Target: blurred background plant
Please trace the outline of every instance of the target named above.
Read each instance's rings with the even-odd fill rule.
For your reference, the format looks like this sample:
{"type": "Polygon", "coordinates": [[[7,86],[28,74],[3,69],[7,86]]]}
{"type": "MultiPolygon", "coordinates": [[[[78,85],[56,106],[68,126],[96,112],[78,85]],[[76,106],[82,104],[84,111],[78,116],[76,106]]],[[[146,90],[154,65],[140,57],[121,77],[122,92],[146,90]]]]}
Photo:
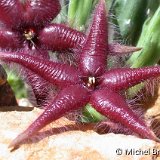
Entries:
{"type": "MultiPolygon", "coordinates": [[[[160,28],[159,30],[160,24],[160,0],[106,0],[106,6],[108,10],[109,16],[109,20],[113,27],[112,26],[110,30],[109,39],[113,41],[117,41],[124,44],[136,46],[143,49],[131,55],[125,56],[125,63],[124,61],[125,66],[129,66],[132,68],[137,68],[150,65],[155,65],[159,63],[160,57],[160,28]],[[115,29],[114,33],[112,28],[115,29]]],[[[61,12],[54,21],[58,23],[64,23],[75,29],[85,32],[89,24],[88,22],[91,18],[93,10],[98,0],[60,0],[62,8],[61,12]]],[[[26,90],[24,86],[25,86],[19,78],[13,74],[8,74],[8,80],[16,94],[16,97],[21,98],[27,96],[26,90]]],[[[93,122],[101,120],[105,118],[98,113],[88,104],[83,111],[84,117],[82,121],[88,122],[92,121],[93,122]]],[[[131,88],[128,92],[130,97],[134,97],[138,92],[145,85],[141,84],[131,88]]]]}

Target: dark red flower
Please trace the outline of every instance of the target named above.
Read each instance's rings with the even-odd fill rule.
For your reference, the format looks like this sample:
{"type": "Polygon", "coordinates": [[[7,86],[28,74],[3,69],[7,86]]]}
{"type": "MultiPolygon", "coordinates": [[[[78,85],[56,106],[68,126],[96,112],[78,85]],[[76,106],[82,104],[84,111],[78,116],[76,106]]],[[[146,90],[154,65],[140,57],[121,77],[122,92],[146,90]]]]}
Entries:
{"type": "Polygon", "coordinates": [[[22,133],[10,144],[10,147],[14,147],[18,145],[23,141],[31,136],[35,134],[46,125],[59,118],[68,112],[85,106],[89,102],[97,111],[111,119],[112,121],[120,123],[130,130],[138,134],[143,138],[146,138],[154,140],[159,141],[159,140],[145,123],[145,122],[138,117],[128,106],[124,98],[120,95],[120,91],[146,80],[146,79],[160,76],[160,66],[152,67],[148,67],[137,69],[123,68],[119,69],[115,69],[108,71],[106,67],[106,61],[108,54],[108,45],[107,38],[108,34],[107,27],[107,22],[105,8],[105,0],[100,0],[95,11],[93,21],[88,35],[83,45],[84,45],[79,56],[77,67],[42,59],[31,55],[26,54],[26,52],[20,54],[11,52],[0,52],[0,59],[6,61],[13,62],[17,63],[30,70],[38,75],[42,77],[47,81],[59,87],[61,89],[57,95],[50,103],[43,113],[22,133]]]}
{"type": "MultiPolygon", "coordinates": [[[[61,7],[60,8],[59,0],[25,0],[23,3],[19,0],[0,0],[0,23],[1,21],[0,30],[0,49],[11,49],[15,50],[27,48],[32,49],[39,48],[43,49],[46,48],[50,50],[62,50],[77,47],[81,43],[83,43],[85,39],[85,35],[78,31],[72,29],[64,25],[58,24],[52,24],[51,21],[56,17],[59,12],[61,7]]],[[[117,52],[122,52],[120,45],[111,44],[110,47],[113,54],[117,46],[117,52]]],[[[135,50],[134,46],[133,48],[128,48],[128,50],[122,50],[125,52],[130,52],[135,50]]]]}
{"type": "MultiPolygon", "coordinates": [[[[52,24],[51,21],[56,17],[59,12],[61,7],[60,8],[59,0],[27,0],[23,1],[17,0],[2,0],[0,3],[0,19],[1,23],[0,28],[0,46],[1,50],[5,50],[18,51],[25,51],[26,53],[34,55],[45,59],[49,59],[48,50],[57,51],[71,50],[83,46],[86,35],[78,31],[72,29],[64,25],[60,24],[52,24]]],[[[38,105],[42,105],[47,98],[47,94],[49,91],[50,85],[40,77],[37,75],[32,73],[28,70],[25,70],[23,74],[25,75],[26,82],[31,86],[35,96],[38,105]]],[[[132,52],[138,49],[134,47],[128,47],[117,44],[109,44],[108,49],[111,54],[124,53],[132,52]]]]}
{"type": "MultiPolygon", "coordinates": [[[[60,6],[59,0],[28,0],[21,2],[23,1],[17,0],[1,0],[0,3],[0,19],[1,23],[0,28],[0,46],[1,50],[19,51],[20,52],[25,50],[28,54],[36,55],[37,57],[41,57],[45,59],[49,59],[49,56],[47,51],[46,51],[42,48],[38,38],[39,32],[55,18],[59,12],[61,7],[60,6]]],[[[26,82],[31,86],[35,96],[38,105],[42,105],[43,101],[47,100],[46,99],[47,94],[49,86],[49,84],[40,77],[37,75],[28,70],[24,70],[23,76],[24,74],[25,76],[26,82]]]]}
{"type": "Polygon", "coordinates": [[[0,3],[0,20],[2,23],[0,29],[0,37],[1,35],[0,43],[0,47],[6,49],[6,48],[13,49],[21,48],[25,47],[30,48],[35,47],[39,47],[38,36],[40,30],[41,30],[55,18],[59,12],[61,7],[58,0],[27,0],[22,3],[20,0],[1,0],[0,3]]]}

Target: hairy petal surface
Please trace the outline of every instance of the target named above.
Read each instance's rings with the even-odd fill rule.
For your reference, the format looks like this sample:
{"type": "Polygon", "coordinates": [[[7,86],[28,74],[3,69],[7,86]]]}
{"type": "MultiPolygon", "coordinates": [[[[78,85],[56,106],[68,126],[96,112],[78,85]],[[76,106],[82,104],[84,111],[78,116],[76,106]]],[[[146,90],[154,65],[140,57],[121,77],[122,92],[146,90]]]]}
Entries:
{"type": "MultiPolygon", "coordinates": [[[[86,39],[86,35],[82,32],[75,30],[62,24],[50,24],[40,31],[38,38],[39,41],[42,48],[54,51],[61,51],[71,49],[81,49],[86,39]]],[[[106,51],[108,54],[113,55],[121,55],[133,52],[140,50],[140,48],[129,46],[121,45],[117,43],[111,43],[113,44],[108,44],[106,51]]]]}
{"type": "Polygon", "coordinates": [[[24,21],[25,21],[30,24],[34,24],[36,26],[43,26],[50,22],[57,16],[60,11],[61,7],[59,1],[60,0],[28,0],[25,2],[25,6],[24,21]]]}
{"type": "Polygon", "coordinates": [[[2,52],[0,52],[0,59],[6,61],[10,62],[14,62],[21,65],[26,68],[29,69],[35,73],[39,75],[46,80],[51,83],[56,85],[60,87],[67,86],[67,85],[79,83],[79,74],[77,73],[77,69],[66,64],[62,64],[51,61],[45,60],[37,57],[22,53],[16,53],[10,52],[12,53],[6,52],[8,53],[2,52]]]}
{"type": "Polygon", "coordinates": [[[141,50],[141,48],[133,47],[134,46],[129,46],[121,45],[117,43],[113,43],[108,46],[109,54],[115,56],[113,55],[117,56],[115,55],[121,55],[133,52],[141,50]]]}
{"type": "Polygon", "coordinates": [[[23,11],[22,2],[21,4],[20,0],[1,0],[0,3],[0,21],[2,21],[7,27],[16,28],[19,26],[22,20],[23,11]]]}
{"type": "Polygon", "coordinates": [[[0,30],[0,48],[5,49],[14,49],[14,50],[18,48],[22,48],[22,45],[20,39],[19,39],[17,34],[16,33],[6,29],[2,28],[0,30]]]}
{"type": "Polygon", "coordinates": [[[113,91],[106,88],[101,90],[95,91],[91,97],[90,102],[91,105],[99,112],[115,122],[119,122],[120,123],[134,132],[140,135],[141,135],[141,137],[150,139],[155,140],[157,139],[154,134],[139,117],[135,115],[132,111],[127,105],[123,98],[117,93],[113,91]]]}
{"type": "Polygon", "coordinates": [[[146,80],[150,78],[155,78],[159,76],[160,76],[160,66],[154,66],[156,67],[151,67],[137,68],[139,69],[135,68],[131,69],[132,68],[126,68],[114,69],[107,72],[100,77],[101,85],[99,86],[105,86],[110,87],[117,90],[126,89],[137,84],[146,80]]]}
{"type": "Polygon", "coordinates": [[[63,116],[66,112],[77,109],[86,105],[89,100],[89,96],[90,97],[87,90],[81,86],[79,85],[73,85],[75,86],[70,86],[62,90],[55,98],[46,109],[30,126],[14,140],[12,142],[9,147],[14,147],[18,145],[24,140],[28,138],[33,135],[45,126],[55,120],[63,116]]]}
{"type": "MultiPolygon", "coordinates": [[[[40,76],[36,74],[28,69],[26,69],[24,68],[23,74],[28,85],[31,86],[33,92],[36,100],[36,105],[40,107],[43,105],[44,106],[47,100],[50,88],[51,88],[51,84],[49,83],[40,76]]],[[[49,60],[49,56],[47,51],[43,51],[35,49],[29,50],[30,49],[26,49],[26,53],[27,52],[32,55],[48,60],[49,60]]]]}
{"type": "Polygon", "coordinates": [[[100,0],[100,3],[98,3],[97,7],[94,14],[93,21],[91,27],[89,31],[89,35],[87,37],[80,56],[79,65],[80,68],[83,73],[84,76],[98,76],[102,74],[105,70],[107,54],[107,50],[106,48],[108,44],[107,38],[108,40],[107,22],[106,13],[105,2],[104,0],[100,0]]]}
{"type": "Polygon", "coordinates": [[[39,36],[39,40],[43,48],[45,48],[54,51],[54,50],[59,51],[71,49],[79,48],[83,43],[85,39],[85,35],[81,32],[77,31],[62,24],[52,24],[50,25],[49,25],[42,30],[40,31],[39,36]]]}
{"type": "Polygon", "coordinates": [[[47,103],[49,91],[51,86],[51,84],[50,84],[41,77],[36,74],[35,74],[28,70],[24,70],[27,72],[25,72],[27,76],[26,77],[27,80],[26,81],[28,85],[30,85],[34,94],[36,102],[36,104],[38,107],[42,107],[46,104],[44,103],[47,103]]]}

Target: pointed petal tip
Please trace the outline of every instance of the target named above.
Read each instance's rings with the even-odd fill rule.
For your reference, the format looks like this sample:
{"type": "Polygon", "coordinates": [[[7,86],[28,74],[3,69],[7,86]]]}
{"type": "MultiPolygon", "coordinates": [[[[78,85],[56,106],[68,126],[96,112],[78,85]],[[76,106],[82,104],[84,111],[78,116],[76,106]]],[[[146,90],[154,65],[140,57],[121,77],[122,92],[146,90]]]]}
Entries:
{"type": "Polygon", "coordinates": [[[19,147],[22,143],[23,141],[27,139],[28,135],[27,131],[24,132],[19,135],[9,144],[8,148],[12,150],[9,150],[12,152],[13,151],[18,148],[19,148],[19,147]]]}
{"type": "Polygon", "coordinates": [[[105,0],[100,0],[100,2],[98,3],[105,4],[105,0]]]}
{"type": "Polygon", "coordinates": [[[160,143],[160,138],[158,138],[154,132],[153,132],[149,127],[147,131],[144,135],[140,135],[144,138],[147,139],[154,141],[158,143],[160,143]]]}
{"type": "Polygon", "coordinates": [[[105,0],[98,0],[97,4],[102,5],[104,5],[105,4],[105,0]]]}
{"type": "Polygon", "coordinates": [[[142,50],[143,49],[139,47],[129,46],[121,45],[117,43],[112,43],[114,44],[110,44],[109,47],[109,51],[111,54],[112,55],[118,55],[130,53],[142,50]]]}
{"type": "Polygon", "coordinates": [[[16,146],[10,145],[7,147],[11,150],[9,151],[12,152],[19,148],[19,145],[16,146]]]}
{"type": "Polygon", "coordinates": [[[122,52],[127,53],[135,52],[141,50],[143,48],[131,46],[126,46],[122,45],[121,48],[122,52]]]}
{"type": "Polygon", "coordinates": [[[100,7],[104,7],[104,9],[106,4],[105,0],[99,0],[98,5],[100,7]]]}
{"type": "Polygon", "coordinates": [[[152,134],[151,140],[155,141],[156,142],[160,143],[160,138],[157,137],[153,131],[151,131],[151,136],[152,134]]]}
{"type": "Polygon", "coordinates": [[[124,46],[126,47],[126,51],[130,52],[134,52],[142,50],[144,48],[139,47],[129,46],[124,46]]]}
{"type": "Polygon", "coordinates": [[[106,5],[105,0],[99,0],[97,3],[96,8],[94,12],[95,12],[96,15],[98,13],[96,12],[101,12],[103,10],[104,13],[106,10],[106,5]]]}
{"type": "Polygon", "coordinates": [[[160,139],[157,137],[156,136],[154,140],[153,138],[154,141],[160,143],[160,139]]]}

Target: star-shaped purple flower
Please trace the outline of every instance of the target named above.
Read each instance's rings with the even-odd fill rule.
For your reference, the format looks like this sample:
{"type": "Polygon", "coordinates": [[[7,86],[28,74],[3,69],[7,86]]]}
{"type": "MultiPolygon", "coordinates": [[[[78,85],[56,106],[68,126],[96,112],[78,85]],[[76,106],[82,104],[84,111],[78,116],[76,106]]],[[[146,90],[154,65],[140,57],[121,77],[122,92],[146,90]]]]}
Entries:
{"type": "Polygon", "coordinates": [[[27,0],[22,3],[20,0],[1,0],[0,3],[0,22],[1,20],[0,35],[1,39],[0,40],[0,47],[6,49],[6,48],[11,49],[20,49],[25,47],[30,48],[31,48],[35,45],[36,47],[40,47],[39,45],[40,43],[38,39],[38,36],[39,32],[55,18],[59,12],[61,7],[58,0],[27,0]]]}
{"type": "MultiPolygon", "coordinates": [[[[23,1],[17,0],[0,0],[0,23],[1,21],[0,30],[0,49],[3,50],[18,51],[19,53],[25,51],[26,53],[34,55],[45,59],[49,59],[48,50],[55,51],[61,51],[65,52],[67,50],[73,50],[73,49],[83,45],[85,38],[85,34],[70,28],[65,25],[59,24],[54,24],[50,22],[58,15],[60,9],[60,5],[59,0],[27,0],[23,1]]],[[[44,103],[47,99],[47,95],[50,89],[50,84],[43,80],[42,78],[28,70],[23,70],[23,76],[28,84],[30,85],[33,91],[36,100],[36,104],[39,106],[44,105],[44,103]]],[[[117,44],[111,44],[109,48],[111,53],[111,54],[115,54],[125,52],[127,53],[138,49],[134,47],[128,47],[117,44]]]]}
{"type": "Polygon", "coordinates": [[[27,54],[24,52],[20,54],[16,52],[0,52],[0,59],[4,61],[17,63],[30,70],[43,78],[47,81],[59,87],[59,91],[54,99],[49,103],[47,107],[41,115],[22,133],[10,144],[10,147],[16,147],[26,139],[35,134],[46,125],[59,118],[66,114],[67,112],[78,109],[84,107],[88,102],[99,112],[113,121],[121,123],[125,127],[141,136],[142,138],[146,138],[154,140],[159,141],[159,140],[151,130],[128,106],[123,96],[120,95],[120,91],[128,88],[132,86],[148,79],[160,76],[160,66],[152,67],[147,67],[138,69],[122,68],[110,70],[107,69],[107,64],[106,60],[108,55],[108,49],[109,47],[107,38],[108,36],[108,22],[106,17],[105,0],[100,0],[96,8],[91,26],[88,34],[83,44],[83,46],[80,50],[79,58],[76,66],[71,66],[67,64],[58,63],[40,58],[27,54]]]}
{"type": "MultiPolygon", "coordinates": [[[[61,8],[59,2],[59,0],[28,0],[21,2],[23,1],[17,0],[1,0],[0,3],[0,23],[1,21],[0,30],[0,49],[5,51],[7,50],[20,52],[22,51],[26,51],[26,53],[34,55],[41,57],[45,59],[49,59],[49,57],[48,52],[44,50],[38,37],[39,37],[39,32],[45,28],[45,26],[49,25],[53,18],[55,18],[59,12],[61,8]]],[[[27,83],[31,86],[35,96],[37,103],[37,105],[42,105],[43,101],[46,99],[47,91],[48,93],[49,84],[40,77],[37,75],[28,70],[23,70],[23,76],[26,80],[27,83]]]]}
{"type": "MultiPolygon", "coordinates": [[[[43,49],[53,50],[51,51],[58,50],[66,50],[75,48],[79,45],[84,43],[85,39],[85,34],[70,28],[65,25],[52,23],[51,22],[58,14],[61,8],[59,0],[26,0],[23,2],[19,0],[1,0],[0,3],[0,38],[1,36],[0,42],[0,46],[1,50],[22,50],[26,49],[35,50],[34,52],[37,52],[37,55],[41,55],[40,49],[45,50],[43,49]]],[[[120,46],[119,44],[109,44],[110,54],[115,54],[124,52],[127,53],[137,50],[135,47],[120,46]]]]}

